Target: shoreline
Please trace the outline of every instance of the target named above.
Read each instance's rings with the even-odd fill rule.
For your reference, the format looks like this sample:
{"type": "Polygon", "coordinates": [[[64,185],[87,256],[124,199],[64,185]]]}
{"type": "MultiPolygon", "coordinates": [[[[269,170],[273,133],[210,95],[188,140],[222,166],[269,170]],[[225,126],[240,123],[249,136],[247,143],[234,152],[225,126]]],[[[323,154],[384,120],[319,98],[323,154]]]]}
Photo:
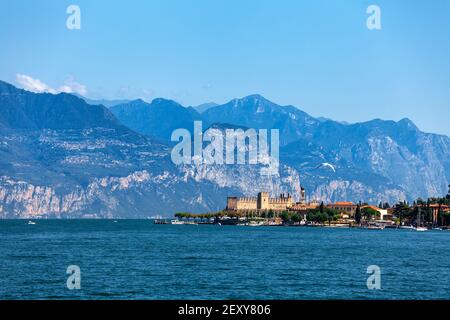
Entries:
{"type": "Polygon", "coordinates": [[[420,231],[450,231],[450,227],[445,226],[437,227],[423,227],[417,228],[411,225],[405,225],[401,226],[395,225],[386,225],[382,226],[368,225],[353,225],[349,223],[319,224],[307,224],[307,223],[292,224],[258,223],[245,222],[239,223],[201,222],[170,219],[142,218],[0,218],[0,223],[8,221],[21,222],[25,225],[39,225],[39,222],[50,221],[69,221],[73,222],[78,221],[86,222],[91,221],[101,221],[110,222],[115,224],[121,221],[143,221],[158,225],[165,225],[204,226],[206,225],[215,226],[253,227],[277,227],[310,228],[343,229],[360,229],[372,231],[379,230],[397,230],[420,231]]]}

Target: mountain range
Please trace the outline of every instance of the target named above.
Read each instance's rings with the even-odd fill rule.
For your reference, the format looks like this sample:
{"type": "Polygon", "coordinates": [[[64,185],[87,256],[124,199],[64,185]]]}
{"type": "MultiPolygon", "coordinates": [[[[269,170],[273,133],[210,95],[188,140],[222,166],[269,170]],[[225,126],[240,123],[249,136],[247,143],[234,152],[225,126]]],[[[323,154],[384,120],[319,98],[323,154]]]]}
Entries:
{"type": "Polygon", "coordinates": [[[149,103],[142,100],[120,101],[115,105],[88,104],[84,99],[68,94],[40,94],[24,91],[0,80],[0,217],[12,218],[17,217],[146,217],[158,215],[170,216],[177,211],[206,212],[225,208],[226,196],[235,195],[255,196],[258,191],[266,190],[274,195],[288,191],[298,197],[300,184],[305,187],[309,198],[320,201],[343,201],[392,202],[445,194],[450,177],[450,140],[447,136],[421,132],[410,120],[393,121],[375,120],[362,123],[348,124],[311,116],[294,106],[280,106],[259,95],[252,95],[220,105],[208,104],[202,108],[185,107],[171,100],[159,98],[149,103]],[[212,165],[196,164],[175,166],[170,159],[172,131],[178,128],[192,129],[194,120],[202,120],[204,129],[213,126],[222,130],[230,128],[280,129],[280,176],[261,176],[257,165],[212,165]],[[332,164],[333,170],[323,164],[332,164]]]}

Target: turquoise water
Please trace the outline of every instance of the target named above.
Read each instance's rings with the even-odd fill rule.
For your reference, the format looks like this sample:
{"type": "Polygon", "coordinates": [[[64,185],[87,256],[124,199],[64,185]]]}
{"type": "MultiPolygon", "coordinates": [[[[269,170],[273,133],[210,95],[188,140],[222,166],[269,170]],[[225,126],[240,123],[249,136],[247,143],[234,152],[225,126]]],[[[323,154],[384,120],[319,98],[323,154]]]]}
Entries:
{"type": "Polygon", "coordinates": [[[44,220],[28,226],[27,221],[11,220],[0,220],[0,299],[450,299],[450,231],[417,232],[402,230],[368,230],[290,227],[261,227],[165,225],[154,225],[150,220],[119,220],[115,223],[109,220],[44,220]],[[368,290],[366,283],[368,275],[366,271],[369,264],[381,267],[381,290],[368,290]],[[68,290],[66,269],[69,265],[78,265],[81,269],[81,290],[68,290]]]}

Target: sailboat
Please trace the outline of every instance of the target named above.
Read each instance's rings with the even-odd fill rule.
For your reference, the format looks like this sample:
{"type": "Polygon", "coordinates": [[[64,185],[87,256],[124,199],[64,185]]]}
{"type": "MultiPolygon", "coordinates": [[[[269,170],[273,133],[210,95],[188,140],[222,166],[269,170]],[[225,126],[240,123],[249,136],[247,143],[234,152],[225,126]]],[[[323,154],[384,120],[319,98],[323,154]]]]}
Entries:
{"type": "Polygon", "coordinates": [[[417,225],[415,229],[415,230],[421,232],[429,230],[425,227],[421,227],[421,206],[419,206],[418,211],[418,218],[417,225]]]}

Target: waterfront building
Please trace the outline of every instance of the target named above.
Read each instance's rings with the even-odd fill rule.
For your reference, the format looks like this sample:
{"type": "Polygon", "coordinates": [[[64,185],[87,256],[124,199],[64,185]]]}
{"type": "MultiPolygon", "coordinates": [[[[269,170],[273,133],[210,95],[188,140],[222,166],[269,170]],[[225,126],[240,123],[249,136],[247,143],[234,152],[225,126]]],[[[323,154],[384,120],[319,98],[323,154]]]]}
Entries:
{"type": "Polygon", "coordinates": [[[287,210],[293,206],[294,202],[292,196],[289,194],[280,194],[280,196],[276,198],[271,198],[268,192],[261,192],[255,197],[227,197],[227,210],[234,211],[252,210],[259,211],[282,211],[287,210]]]}
{"type": "Polygon", "coordinates": [[[290,208],[292,211],[305,212],[311,210],[317,209],[320,207],[320,203],[319,203],[315,201],[309,203],[303,202],[299,202],[295,204],[290,208]]]}
{"type": "Polygon", "coordinates": [[[378,207],[370,205],[364,205],[366,206],[362,206],[361,209],[368,208],[374,209],[373,210],[378,212],[380,220],[387,221],[392,220],[392,214],[389,214],[387,209],[382,209],[378,207]]]}
{"type": "MultiPolygon", "coordinates": [[[[450,212],[450,206],[446,205],[434,204],[430,204],[430,210],[431,208],[433,222],[438,222],[439,218],[439,212],[441,209],[441,213],[446,213],[450,212]]],[[[442,220],[442,215],[441,218],[442,220]]]]}
{"type": "Polygon", "coordinates": [[[356,213],[357,205],[351,202],[335,202],[337,203],[332,203],[327,205],[327,208],[333,209],[341,213],[342,217],[345,218],[353,217],[356,213]]]}

